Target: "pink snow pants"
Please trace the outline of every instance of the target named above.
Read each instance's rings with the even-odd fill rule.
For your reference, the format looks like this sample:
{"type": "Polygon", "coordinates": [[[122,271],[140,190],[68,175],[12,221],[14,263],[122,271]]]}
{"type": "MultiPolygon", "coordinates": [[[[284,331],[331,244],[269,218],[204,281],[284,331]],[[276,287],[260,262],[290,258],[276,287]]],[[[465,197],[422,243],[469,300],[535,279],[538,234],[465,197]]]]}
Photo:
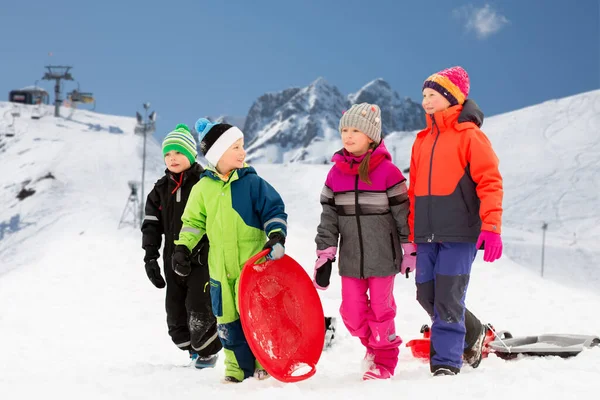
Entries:
{"type": "Polygon", "coordinates": [[[361,342],[366,348],[368,353],[374,355],[375,364],[385,367],[393,375],[398,362],[399,347],[402,342],[401,338],[396,336],[394,319],[396,314],[396,306],[393,293],[395,275],[387,277],[373,277],[362,279],[347,277],[342,277],[342,303],[340,309],[342,320],[352,336],[360,337],[361,342]]]}

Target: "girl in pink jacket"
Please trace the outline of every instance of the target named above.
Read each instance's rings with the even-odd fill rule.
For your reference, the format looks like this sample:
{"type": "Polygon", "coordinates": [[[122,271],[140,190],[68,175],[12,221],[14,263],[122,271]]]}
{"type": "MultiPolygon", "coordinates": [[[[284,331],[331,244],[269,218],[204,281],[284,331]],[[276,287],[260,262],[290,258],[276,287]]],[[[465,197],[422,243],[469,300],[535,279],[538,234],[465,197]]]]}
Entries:
{"type": "Polygon", "coordinates": [[[323,209],[316,239],[318,259],[315,266],[314,283],[317,288],[323,290],[328,287],[333,262],[336,258],[339,239],[339,274],[342,280],[342,301],[340,312],[343,322],[352,335],[358,337],[366,349],[364,379],[387,379],[393,376],[398,360],[399,347],[403,340],[395,334],[395,323],[396,307],[393,295],[394,279],[398,272],[405,274],[415,269],[415,248],[408,241],[409,230],[408,223],[409,204],[405,177],[392,162],[390,155],[381,139],[381,111],[377,105],[364,103],[353,106],[342,115],[339,125],[344,148],[333,155],[332,161],[336,164],[329,171],[320,199],[323,209]]]}

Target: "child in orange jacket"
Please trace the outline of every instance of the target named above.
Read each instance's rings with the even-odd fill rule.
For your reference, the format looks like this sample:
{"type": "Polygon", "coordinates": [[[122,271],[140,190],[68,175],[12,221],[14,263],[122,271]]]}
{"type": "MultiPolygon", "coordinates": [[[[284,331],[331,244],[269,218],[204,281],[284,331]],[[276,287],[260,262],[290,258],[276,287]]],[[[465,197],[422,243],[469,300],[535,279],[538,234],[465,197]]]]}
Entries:
{"type": "Polygon", "coordinates": [[[432,75],[424,82],[422,104],[427,116],[427,128],[418,133],[412,148],[409,191],[410,205],[409,225],[411,233],[410,240],[415,243],[417,256],[416,267],[417,299],[432,318],[430,367],[434,376],[457,374],[462,366],[465,343],[465,298],[472,264],[479,248],[484,247],[484,261],[493,262],[502,255],[501,225],[503,189],[501,176],[498,167],[499,162],[489,140],[475,123],[458,121],[470,88],[469,77],[462,67],[452,67],[432,75]]]}

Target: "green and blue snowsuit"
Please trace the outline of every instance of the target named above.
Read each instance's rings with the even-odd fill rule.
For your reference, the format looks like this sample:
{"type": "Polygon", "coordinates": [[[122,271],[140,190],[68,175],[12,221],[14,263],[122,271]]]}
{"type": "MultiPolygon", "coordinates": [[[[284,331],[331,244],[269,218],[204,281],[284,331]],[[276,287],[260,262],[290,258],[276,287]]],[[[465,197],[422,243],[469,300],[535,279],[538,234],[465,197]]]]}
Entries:
{"type": "Polygon", "coordinates": [[[244,263],[251,257],[262,250],[269,234],[279,232],[285,236],[287,232],[287,216],[282,198],[273,187],[257,175],[253,167],[246,166],[232,172],[226,182],[215,171],[209,169],[205,171],[200,180],[193,188],[182,217],[183,225],[175,245],[183,245],[192,250],[206,232],[210,243],[209,258],[210,289],[213,313],[217,318],[219,336],[223,345],[225,354],[226,375],[242,380],[253,375],[256,368],[260,368],[247,343],[240,320],[238,304],[238,281],[244,263]]]}

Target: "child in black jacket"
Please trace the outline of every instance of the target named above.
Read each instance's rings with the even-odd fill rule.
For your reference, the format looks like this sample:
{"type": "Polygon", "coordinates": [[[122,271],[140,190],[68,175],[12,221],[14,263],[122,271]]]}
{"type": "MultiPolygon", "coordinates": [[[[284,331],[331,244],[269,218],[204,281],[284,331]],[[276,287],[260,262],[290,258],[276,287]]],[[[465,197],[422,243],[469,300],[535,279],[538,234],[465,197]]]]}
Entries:
{"type": "Polygon", "coordinates": [[[208,260],[209,243],[205,235],[192,252],[192,271],[184,278],[173,271],[171,258],[175,247],[173,242],[177,239],[182,226],[181,217],[192,188],[198,181],[204,170],[195,160],[197,154],[196,143],[188,127],[181,123],[165,137],[162,146],[164,159],[167,169],[164,176],[158,180],[147,198],[144,218],[141,229],[143,234],[142,246],[146,253],[144,259],[146,271],[149,279],[158,288],[166,288],[166,304],[168,331],[173,341],[178,348],[189,351],[195,367],[200,369],[214,366],[217,360],[217,354],[222,348],[217,332],[216,319],[212,313],[209,283],[208,260]],[[161,274],[158,259],[163,234],[165,238],[163,253],[163,263],[166,283],[161,274]]]}

